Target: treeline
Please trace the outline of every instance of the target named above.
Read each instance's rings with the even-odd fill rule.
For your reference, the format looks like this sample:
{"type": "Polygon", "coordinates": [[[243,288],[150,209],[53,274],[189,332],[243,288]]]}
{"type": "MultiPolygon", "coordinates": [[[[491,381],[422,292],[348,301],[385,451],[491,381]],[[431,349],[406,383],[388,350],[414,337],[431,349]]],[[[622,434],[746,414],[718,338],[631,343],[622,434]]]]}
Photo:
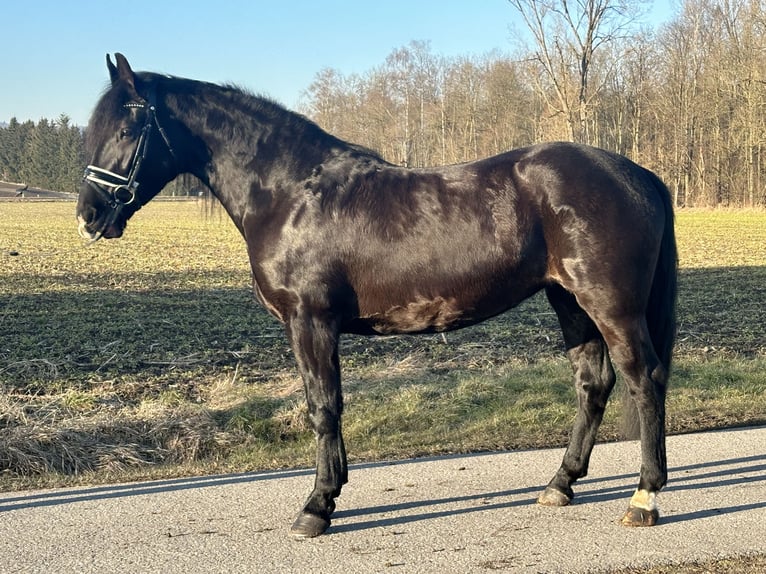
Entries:
{"type": "MultiPolygon", "coordinates": [[[[81,183],[86,163],[84,147],[84,129],[74,125],[66,114],[62,114],[57,120],[53,121],[43,118],[36,123],[29,121],[21,123],[15,118],[11,119],[6,127],[0,126],[0,181],[22,184],[32,187],[56,191],[77,192],[81,183]]],[[[191,177],[179,177],[163,189],[162,195],[196,195],[200,193],[201,183],[191,177]]]]}
{"type": "MultiPolygon", "coordinates": [[[[333,134],[376,150],[391,162],[412,167],[461,162],[541,141],[570,139],[620,152],[659,174],[671,188],[676,206],[766,206],[766,0],[683,0],[674,19],[656,31],[641,26],[641,10],[648,2],[633,0],[508,0],[509,22],[522,16],[516,53],[448,58],[433,53],[427,43],[415,42],[392,52],[385,62],[363,74],[345,75],[331,68],[321,71],[306,91],[302,111],[333,134]]],[[[0,131],[0,179],[65,191],[75,191],[83,170],[83,132],[63,114],[58,120],[20,123],[14,119],[0,131]]],[[[193,186],[176,181],[165,193],[184,194],[193,186]]]]}
{"type": "Polygon", "coordinates": [[[766,159],[764,155],[766,128],[766,0],[685,0],[674,19],[657,31],[640,28],[640,2],[629,0],[509,0],[509,22],[514,10],[526,24],[522,45],[513,56],[493,54],[477,57],[445,58],[433,53],[427,43],[414,42],[391,53],[384,63],[362,75],[344,75],[330,68],[319,73],[305,94],[304,112],[333,134],[379,151],[388,160],[405,166],[424,166],[471,160],[540,141],[570,139],[620,152],[658,173],[670,185],[677,206],[766,206],[766,159]]]}
{"type": "Polygon", "coordinates": [[[80,128],[71,124],[70,118],[63,113],[55,122],[44,118],[35,123],[31,121],[20,123],[13,117],[7,126],[0,128],[0,181],[17,182],[40,188],[60,191],[75,192],[82,177],[84,166],[83,134],[80,128]]]}

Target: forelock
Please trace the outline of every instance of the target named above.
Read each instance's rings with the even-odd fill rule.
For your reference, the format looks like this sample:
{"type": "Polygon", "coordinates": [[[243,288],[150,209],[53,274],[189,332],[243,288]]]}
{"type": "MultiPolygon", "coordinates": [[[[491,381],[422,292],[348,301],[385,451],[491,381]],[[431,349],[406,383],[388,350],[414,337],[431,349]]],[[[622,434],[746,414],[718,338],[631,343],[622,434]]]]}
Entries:
{"type": "Polygon", "coordinates": [[[125,89],[119,86],[112,86],[110,85],[100,98],[97,103],[92,113],[86,129],[85,140],[86,152],[90,158],[97,150],[96,147],[105,137],[109,137],[114,123],[124,112],[124,104],[127,103],[127,94],[125,89]]]}

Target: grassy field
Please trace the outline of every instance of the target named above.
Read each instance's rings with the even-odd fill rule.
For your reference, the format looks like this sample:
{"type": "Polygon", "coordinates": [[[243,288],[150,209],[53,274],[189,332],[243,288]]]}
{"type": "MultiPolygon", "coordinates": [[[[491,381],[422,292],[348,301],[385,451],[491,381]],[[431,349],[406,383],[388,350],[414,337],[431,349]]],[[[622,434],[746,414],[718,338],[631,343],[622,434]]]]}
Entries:
{"type": "MultiPolygon", "coordinates": [[[[0,486],[1,490],[313,465],[314,443],[306,421],[301,384],[280,325],[253,301],[245,245],[225,216],[196,203],[150,203],[135,217],[122,239],[86,246],[77,236],[72,203],[0,203],[0,486]]],[[[346,406],[344,433],[351,461],[406,457],[440,453],[564,445],[574,414],[574,392],[554,314],[539,295],[503,317],[446,336],[343,338],[341,350],[346,406]]],[[[695,211],[678,213],[677,230],[681,263],[678,347],[668,400],[668,430],[678,432],[766,422],[766,212],[695,211]]],[[[599,438],[611,441],[619,436],[620,400],[612,400],[599,438]]]]}

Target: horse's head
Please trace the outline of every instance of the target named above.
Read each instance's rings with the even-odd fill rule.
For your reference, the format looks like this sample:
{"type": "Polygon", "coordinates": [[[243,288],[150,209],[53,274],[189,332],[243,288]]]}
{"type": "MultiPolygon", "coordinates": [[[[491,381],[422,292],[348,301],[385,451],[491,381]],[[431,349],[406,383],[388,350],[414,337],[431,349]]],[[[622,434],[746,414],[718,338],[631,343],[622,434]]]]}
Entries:
{"type": "Polygon", "coordinates": [[[124,56],[116,53],[116,66],[107,54],[111,85],[100,99],[90,119],[86,134],[86,149],[91,161],[86,169],[79,195],[77,208],[78,230],[82,237],[94,241],[102,237],[113,238],[121,236],[129,218],[178,174],[178,166],[163,122],[167,125],[157,108],[157,86],[150,76],[135,75],[124,56]]]}

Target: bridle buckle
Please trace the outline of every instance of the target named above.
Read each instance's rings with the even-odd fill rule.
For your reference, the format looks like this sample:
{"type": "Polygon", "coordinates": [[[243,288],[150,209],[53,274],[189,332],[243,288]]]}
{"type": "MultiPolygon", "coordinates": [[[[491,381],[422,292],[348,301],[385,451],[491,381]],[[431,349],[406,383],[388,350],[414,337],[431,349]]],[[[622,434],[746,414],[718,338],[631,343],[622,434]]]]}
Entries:
{"type": "Polygon", "coordinates": [[[114,201],[122,205],[129,205],[136,200],[136,192],[138,185],[135,181],[132,186],[122,185],[115,188],[112,193],[114,201]]]}

